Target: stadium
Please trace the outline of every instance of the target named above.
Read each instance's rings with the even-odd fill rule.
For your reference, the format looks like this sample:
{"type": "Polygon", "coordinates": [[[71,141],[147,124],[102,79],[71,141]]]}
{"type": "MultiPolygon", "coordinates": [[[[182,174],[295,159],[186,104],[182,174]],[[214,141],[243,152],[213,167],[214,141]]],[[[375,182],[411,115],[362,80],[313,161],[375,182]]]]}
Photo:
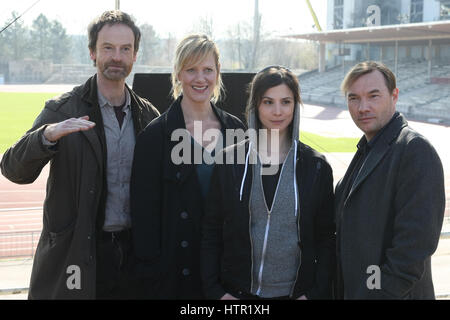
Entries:
{"type": "Polygon", "coordinates": [[[400,96],[397,109],[411,119],[450,123],[450,1],[399,0],[395,1],[372,1],[328,0],[327,31],[288,35],[292,38],[317,42],[319,49],[319,69],[300,75],[304,102],[335,106],[346,108],[346,104],[339,88],[340,82],[350,67],[361,61],[368,60],[382,61],[396,74],[400,96]]]}

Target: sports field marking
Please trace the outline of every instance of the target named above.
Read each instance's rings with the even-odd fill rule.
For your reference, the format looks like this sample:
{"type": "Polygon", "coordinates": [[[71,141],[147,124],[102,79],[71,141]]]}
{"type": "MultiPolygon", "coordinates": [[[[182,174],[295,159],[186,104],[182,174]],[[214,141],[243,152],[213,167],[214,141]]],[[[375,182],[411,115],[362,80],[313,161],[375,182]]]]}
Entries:
{"type": "Polygon", "coordinates": [[[29,207],[25,208],[4,208],[0,209],[0,212],[17,211],[32,211],[43,210],[43,207],[29,207]]]}

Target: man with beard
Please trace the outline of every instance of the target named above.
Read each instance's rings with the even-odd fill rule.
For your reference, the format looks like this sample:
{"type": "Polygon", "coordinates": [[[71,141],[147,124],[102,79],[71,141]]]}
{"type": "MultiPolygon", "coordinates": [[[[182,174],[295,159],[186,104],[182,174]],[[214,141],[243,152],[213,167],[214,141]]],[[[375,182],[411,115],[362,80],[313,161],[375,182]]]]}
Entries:
{"type": "Polygon", "coordinates": [[[130,228],[129,185],[135,139],[150,121],[159,115],[158,111],[146,100],[136,95],[125,83],[125,79],[130,73],[139,48],[140,32],[128,14],[118,11],[106,11],[88,26],[90,56],[98,73],[73,90],[47,102],[30,130],[14,145],[6,151],[1,162],[1,173],[13,182],[23,184],[32,183],[38,176],[45,165],[50,161],[50,168],[43,214],[43,229],[34,260],[29,291],[29,299],[124,299],[133,297],[135,283],[130,271],[132,253],[130,228]]]}

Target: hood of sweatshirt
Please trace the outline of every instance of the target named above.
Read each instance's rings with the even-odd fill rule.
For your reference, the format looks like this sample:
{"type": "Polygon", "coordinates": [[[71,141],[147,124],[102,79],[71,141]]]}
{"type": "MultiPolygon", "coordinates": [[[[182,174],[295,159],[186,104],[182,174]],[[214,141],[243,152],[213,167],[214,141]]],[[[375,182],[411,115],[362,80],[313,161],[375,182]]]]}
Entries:
{"type": "MultiPolygon", "coordinates": [[[[259,140],[259,129],[255,111],[254,109],[250,111],[248,119],[249,137],[249,147],[246,156],[244,173],[241,181],[240,194],[240,200],[242,200],[243,189],[248,170],[248,165],[257,163],[259,158],[257,148],[259,140]]],[[[300,104],[297,103],[294,108],[294,112],[293,119],[290,126],[292,139],[291,140],[291,145],[288,154],[294,152],[293,157],[286,157],[285,162],[282,166],[293,166],[294,176],[293,174],[292,181],[294,185],[295,213],[297,215],[298,203],[298,194],[296,176],[296,166],[297,152],[299,139],[300,117],[300,104]],[[288,162],[288,158],[294,159],[293,160],[288,162]]],[[[266,174],[273,174],[277,172],[269,169],[270,170],[266,170],[266,174]]]]}

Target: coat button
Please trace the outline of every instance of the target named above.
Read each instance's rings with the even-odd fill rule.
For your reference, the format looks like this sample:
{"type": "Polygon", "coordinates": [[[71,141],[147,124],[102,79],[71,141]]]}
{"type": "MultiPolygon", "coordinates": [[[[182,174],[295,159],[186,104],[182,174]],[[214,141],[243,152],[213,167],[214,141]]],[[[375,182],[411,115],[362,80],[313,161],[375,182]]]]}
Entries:
{"type": "Polygon", "coordinates": [[[185,268],[182,270],[182,274],[185,276],[187,276],[191,273],[190,272],[189,268],[185,268]]]}
{"type": "Polygon", "coordinates": [[[182,173],[178,172],[176,174],[176,179],[179,180],[181,176],[181,174],[182,173]]]}
{"type": "Polygon", "coordinates": [[[94,190],[92,189],[90,190],[89,191],[90,194],[94,194],[94,190]]]}
{"type": "Polygon", "coordinates": [[[184,241],[186,240],[182,241],[181,242],[181,247],[185,248],[188,247],[188,241],[184,241]]]}
{"type": "Polygon", "coordinates": [[[180,215],[182,219],[187,219],[188,217],[188,213],[185,211],[183,211],[180,215]]]}

